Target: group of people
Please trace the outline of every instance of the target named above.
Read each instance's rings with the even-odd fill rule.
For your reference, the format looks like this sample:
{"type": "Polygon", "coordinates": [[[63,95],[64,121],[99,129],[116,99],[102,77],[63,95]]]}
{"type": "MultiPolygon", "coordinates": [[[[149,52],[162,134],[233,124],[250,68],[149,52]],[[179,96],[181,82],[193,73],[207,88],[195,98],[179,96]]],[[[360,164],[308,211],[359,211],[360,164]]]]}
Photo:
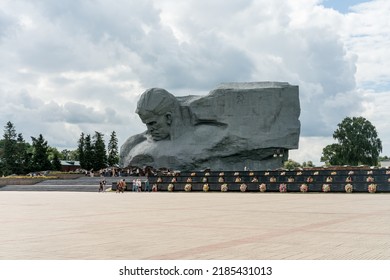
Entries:
{"type": "Polygon", "coordinates": [[[121,193],[124,193],[124,191],[126,188],[126,183],[125,179],[122,179],[118,181],[117,186],[116,192],[119,193],[117,192],[121,193]]]}
{"type": "MultiPolygon", "coordinates": [[[[134,179],[132,183],[132,191],[135,192],[141,192],[142,190],[142,183],[140,179],[134,179]]],[[[145,183],[145,187],[144,191],[146,192],[150,192],[151,190],[150,185],[148,180],[147,180],[143,183],[145,183]]]]}
{"type": "MultiPolygon", "coordinates": [[[[132,191],[135,192],[142,192],[142,181],[138,178],[139,179],[134,179],[132,182],[132,191]]],[[[125,179],[120,179],[117,183],[116,193],[124,193],[124,192],[126,189],[127,185],[125,179]]],[[[107,183],[105,179],[102,179],[99,183],[99,192],[104,192],[106,189],[106,185],[107,183]]],[[[147,192],[151,192],[152,190],[150,186],[149,181],[146,179],[144,182],[144,187],[145,185],[144,191],[147,192]]]]}

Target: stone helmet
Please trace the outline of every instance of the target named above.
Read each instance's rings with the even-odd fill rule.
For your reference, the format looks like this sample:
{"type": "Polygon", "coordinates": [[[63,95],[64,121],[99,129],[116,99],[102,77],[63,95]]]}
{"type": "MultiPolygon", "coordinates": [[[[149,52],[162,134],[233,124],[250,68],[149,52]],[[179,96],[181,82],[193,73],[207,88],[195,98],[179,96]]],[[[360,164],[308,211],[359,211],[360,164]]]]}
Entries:
{"type": "Polygon", "coordinates": [[[152,88],[145,91],[141,96],[137,104],[136,113],[140,115],[146,115],[150,114],[163,115],[167,113],[173,113],[178,106],[179,108],[179,103],[174,95],[173,95],[164,89],[160,88],[152,88]]]}

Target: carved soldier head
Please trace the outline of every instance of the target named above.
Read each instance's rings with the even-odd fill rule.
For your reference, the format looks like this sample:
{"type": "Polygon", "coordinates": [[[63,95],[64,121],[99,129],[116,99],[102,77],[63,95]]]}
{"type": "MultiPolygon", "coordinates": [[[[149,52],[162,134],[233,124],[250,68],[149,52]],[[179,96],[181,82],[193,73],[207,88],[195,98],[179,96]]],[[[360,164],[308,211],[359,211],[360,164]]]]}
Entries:
{"type": "Polygon", "coordinates": [[[137,104],[136,112],[140,117],[143,123],[145,123],[147,127],[147,133],[151,135],[152,139],[156,141],[170,139],[172,130],[171,127],[174,120],[174,114],[179,106],[179,104],[176,98],[166,90],[159,88],[153,88],[145,91],[141,96],[137,104]]]}

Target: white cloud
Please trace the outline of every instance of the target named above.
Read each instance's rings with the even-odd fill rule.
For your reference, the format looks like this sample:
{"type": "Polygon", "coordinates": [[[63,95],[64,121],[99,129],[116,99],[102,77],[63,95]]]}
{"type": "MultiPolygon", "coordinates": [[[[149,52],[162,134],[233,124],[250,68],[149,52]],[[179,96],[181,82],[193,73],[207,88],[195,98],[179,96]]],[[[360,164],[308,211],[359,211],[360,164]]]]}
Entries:
{"type": "Polygon", "coordinates": [[[362,116],[369,120],[376,128],[379,137],[382,141],[383,150],[382,155],[390,155],[390,126],[388,121],[390,118],[389,102],[390,90],[385,92],[377,92],[367,91],[362,93],[364,97],[364,103],[363,101],[364,110],[362,116]]]}
{"type": "Polygon", "coordinates": [[[289,158],[300,163],[312,161],[315,166],[321,166],[325,163],[320,161],[322,153],[323,148],[326,146],[337,142],[331,137],[300,137],[299,149],[295,150],[290,150],[289,154],[289,158]]]}
{"type": "Polygon", "coordinates": [[[350,51],[357,54],[359,66],[357,71],[356,78],[359,86],[365,88],[373,88],[378,89],[389,88],[390,84],[390,70],[387,63],[390,59],[390,35],[388,31],[390,28],[390,23],[388,19],[388,15],[390,11],[390,2],[385,0],[375,0],[358,5],[353,7],[352,12],[346,16],[346,21],[344,33],[346,44],[350,51]]]}
{"type": "Polygon", "coordinates": [[[385,97],[390,87],[389,81],[390,71],[386,64],[390,59],[390,43],[388,14],[390,10],[389,1],[377,0],[355,6],[351,13],[343,14],[320,5],[324,1],[310,0],[288,1],[277,0],[213,1],[136,0],[129,1],[23,1],[0,2],[0,95],[6,103],[0,104],[1,123],[14,122],[18,131],[22,132],[26,138],[42,133],[52,146],[75,148],[80,132],[93,133],[99,131],[108,135],[115,129],[121,144],[130,135],[141,132],[145,128],[134,113],[138,96],[148,87],[162,87],[177,95],[206,93],[221,82],[238,81],[262,81],[269,80],[286,81],[300,86],[302,137],[300,149],[292,154],[303,161],[311,160],[318,163],[324,145],[344,117],[363,115],[377,125],[385,147],[384,152],[390,153],[390,128],[379,116],[388,117],[385,97]]]}

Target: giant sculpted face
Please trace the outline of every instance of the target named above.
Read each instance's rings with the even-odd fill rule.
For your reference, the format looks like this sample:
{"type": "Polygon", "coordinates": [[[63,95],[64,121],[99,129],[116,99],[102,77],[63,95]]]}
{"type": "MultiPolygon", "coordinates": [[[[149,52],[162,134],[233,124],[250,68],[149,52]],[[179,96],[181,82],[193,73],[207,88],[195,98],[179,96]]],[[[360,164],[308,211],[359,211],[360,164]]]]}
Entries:
{"type": "Polygon", "coordinates": [[[147,134],[150,135],[153,140],[156,141],[166,140],[171,138],[172,115],[175,111],[178,106],[176,98],[170,93],[163,89],[156,88],[152,88],[144,92],[141,97],[138,103],[136,112],[140,117],[142,121],[147,127],[147,134]]]}
{"type": "Polygon", "coordinates": [[[148,114],[142,115],[140,113],[140,117],[143,123],[146,124],[147,128],[147,133],[151,135],[151,136],[154,141],[158,141],[168,139],[170,138],[170,133],[172,120],[172,116],[171,113],[165,113],[167,114],[159,115],[148,114]]]}
{"type": "Polygon", "coordinates": [[[147,128],[145,132],[129,137],[121,147],[120,156],[120,164],[125,167],[130,165],[135,166],[151,165],[156,168],[164,167],[182,170],[192,170],[210,168],[217,170],[236,170],[245,167],[255,170],[279,168],[288,157],[288,150],[298,148],[300,125],[299,119],[300,111],[298,86],[292,86],[287,83],[275,82],[255,82],[253,83],[227,83],[221,85],[204,96],[196,96],[192,95],[176,97],[164,89],[154,88],[145,91],[141,96],[137,104],[136,112],[147,128]],[[281,151],[281,157],[274,157],[275,150],[281,151]]]}

